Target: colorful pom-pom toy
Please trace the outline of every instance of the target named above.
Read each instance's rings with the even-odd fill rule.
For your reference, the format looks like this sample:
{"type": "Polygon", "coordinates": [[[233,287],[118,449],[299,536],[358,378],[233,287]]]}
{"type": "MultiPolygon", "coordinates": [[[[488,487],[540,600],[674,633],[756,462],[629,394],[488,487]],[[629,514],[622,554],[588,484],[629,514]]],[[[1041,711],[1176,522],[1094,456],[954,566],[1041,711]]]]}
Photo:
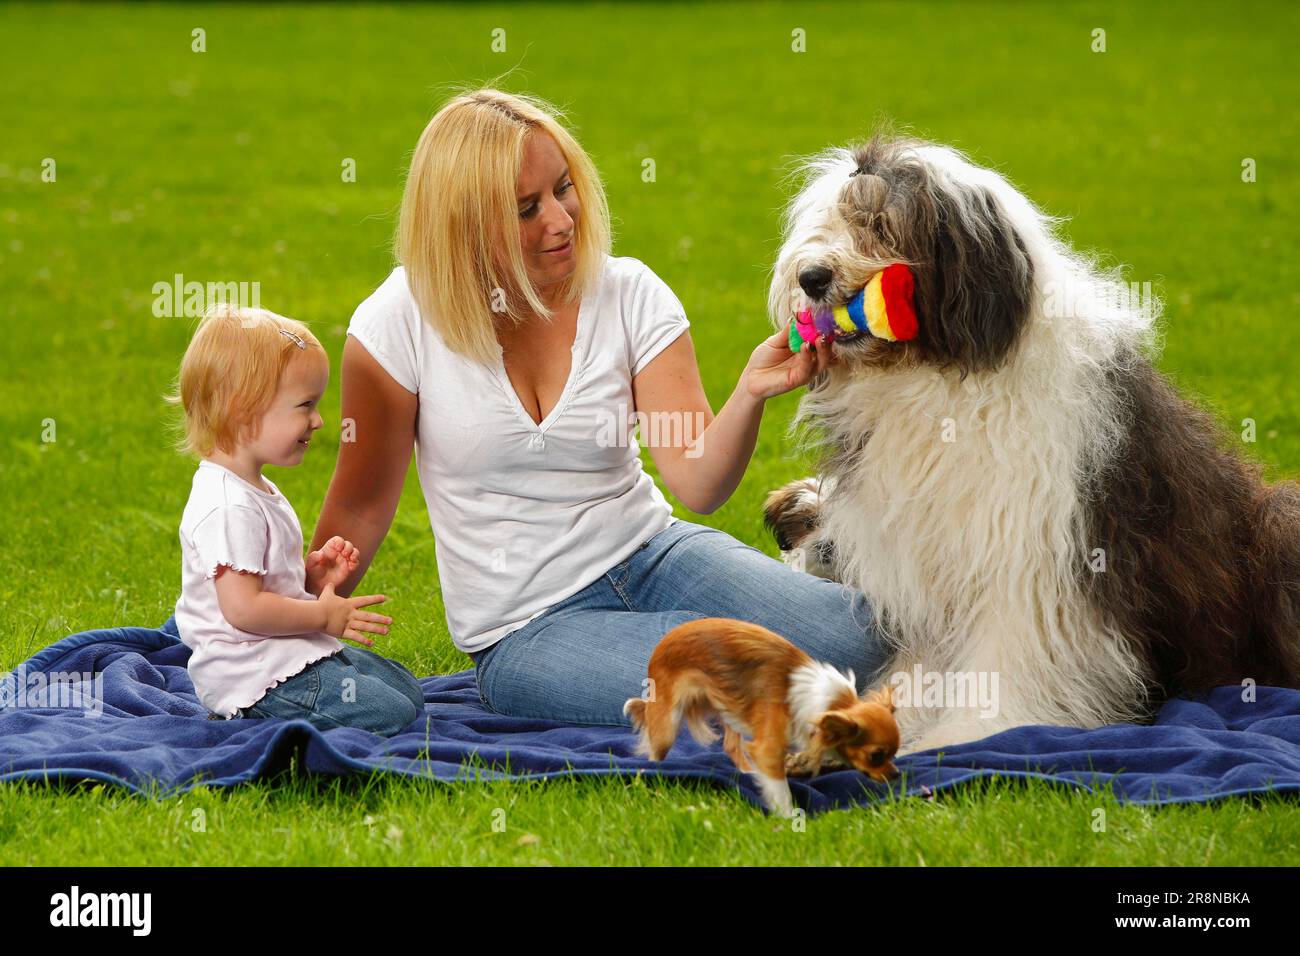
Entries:
{"type": "Polygon", "coordinates": [[[863,289],[859,291],[844,305],[829,309],[801,309],[790,326],[789,347],[792,352],[799,352],[804,342],[815,344],[818,335],[829,334],[833,339],[844,338],[863,331],[888,341],[907,341],[917,337],[918,327],[914,304],[914,278],[911,269],[902,263],[895,263],[874,275],[863,289]]]}

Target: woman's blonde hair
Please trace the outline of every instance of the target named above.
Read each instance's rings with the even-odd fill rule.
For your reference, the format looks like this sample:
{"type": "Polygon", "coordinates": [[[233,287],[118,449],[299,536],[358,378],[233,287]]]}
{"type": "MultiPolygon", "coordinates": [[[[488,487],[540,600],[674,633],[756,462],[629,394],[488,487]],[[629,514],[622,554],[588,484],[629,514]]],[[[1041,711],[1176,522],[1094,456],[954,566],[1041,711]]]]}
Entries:
{"type": "Polygon", "coordinates": [[[611,228],[604,189],[594,164],[572,135],[559,123],[560,111],[538,98],[486,88],[457,94],[438,111],[425,128],[415,148],[405,186],[395,244],[396,259],[405,267],[408,285],[424,320],[436,330],[451,350],[490,366],[501,354],[492,319],[499,313],[520,322],[530,311],[549,321],[551,316],[528,277],[519,240],[519,212],[515,193],[528,135],[536,130],[550,135],[565,158],[580,207],[573,241],[576,268],[559,289],[559,302],[574,302],[589,288],[611,246],[611,228]]]}
{"type": "Polygon", "coordinates": [[[182,433],[174,445],[180,452],[205,457],[215,449],[232,455],[242,441],[256,439],[263,415],[274,399],[283,372],[290,362],[316,351],[329,360],[322,346],[305,324],[263,309],[237,307],[223,303],[209,308],[201,319],[182,360],[174,393],[162,396],[167,403],[184,407],[182,433]]]}

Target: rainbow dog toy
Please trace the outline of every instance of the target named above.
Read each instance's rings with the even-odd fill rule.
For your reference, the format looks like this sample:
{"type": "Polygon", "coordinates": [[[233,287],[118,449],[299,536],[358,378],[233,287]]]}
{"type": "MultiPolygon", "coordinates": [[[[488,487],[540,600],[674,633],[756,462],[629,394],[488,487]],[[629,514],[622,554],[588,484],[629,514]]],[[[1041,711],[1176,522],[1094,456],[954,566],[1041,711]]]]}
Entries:
{"type": "Polygon", "coordinates": [[[907,341],[916,337],[919,330],[914,307],[914,277],[909,267],[896,262],[873,276],[866,286],[852,297],[846,305],[814,312],[808,308],[800,310],[790,328],[789,347],[792,352],[800,352],[803,342],[814,343],[819,335],[826,334],[838,339],[863,330],[888,341],[907,341]]]}

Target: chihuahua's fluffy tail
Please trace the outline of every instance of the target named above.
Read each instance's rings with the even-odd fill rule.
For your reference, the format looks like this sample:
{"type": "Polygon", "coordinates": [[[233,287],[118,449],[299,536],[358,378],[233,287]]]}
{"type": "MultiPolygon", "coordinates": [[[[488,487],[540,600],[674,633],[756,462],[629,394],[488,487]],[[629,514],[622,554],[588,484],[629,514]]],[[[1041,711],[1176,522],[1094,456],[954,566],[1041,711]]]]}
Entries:
{"type": "Polygon", "coordinates": [[[638,738],[633,752],[643,757],[651,757],[648,729],[645,720],[645,714],[647,701],[639,697],[633,697],[626,700],[622,711],[630,720],[638,738]]]}
{"type": "Polygon", "coordinates": [[[653,760],[661,760],[666,756],[676,739],[683,718],[693,738],[705,748],[718,740],[719,734],[711,722],[711,710],[701,691],[675,694],[672,700],[647,700],[640,697],[628,698],[622,710],[629,718],[638,736],[635,753],[653,760]]]}

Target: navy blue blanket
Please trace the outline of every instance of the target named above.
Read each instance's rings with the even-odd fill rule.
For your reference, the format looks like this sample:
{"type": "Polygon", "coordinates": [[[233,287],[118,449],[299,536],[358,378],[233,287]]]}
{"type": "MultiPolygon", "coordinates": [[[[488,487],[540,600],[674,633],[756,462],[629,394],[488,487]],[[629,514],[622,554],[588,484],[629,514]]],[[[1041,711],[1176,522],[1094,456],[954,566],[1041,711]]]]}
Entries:
{"type": "MultiPolygon", "coordinates": [[[[667,760],[656,763],[634,756],[631,729],[584,726],[496,715],[481,707],[471,671],[423,678],[426,714],[400,735],[388,739],[345,727],[323,733],[302,720],[208,720],[184,668],[190,651],[176,637],[174,618],[159,628],[115,628],[76,633],[42,650],[10,674],[0,676],[0,780],[57,778],[106,781],[157,795],[175,795],[196,785],[231,786],[283,769],[295,753],[307,772],[338,774],[377,770],[449,781],[591,775],[648,775],[700,779],[739,789],[749,801],[762,805],[756,789],[719,748],[700,748],[685,730],[667,760]],[[71,686],[57,674],[81,675],[89,681],[71,686]],[[83,700],[69,693],[69,687],[91,690],[83,700]]],[[[1039,778],[1090,789],[1110,784],[1120,800],[1137,804],[1195,802],[1242,794],[1300,790],[1300,691],[1260,687],[1255,702],[1242,702],[1240,688],[1222,687],[1198,699],[1177,698],[1165,705],[1155,726],[1115,725],[1093,730],[1040,726],[1018,728],[938,754],[932,752],[898,758],[904,777],[890,788],[853,771],[828,772],[813,780],[791,780],[795,801],[809,813],[870,803],[892,796],[929,795],[981,777],[1039,778]]]]}

